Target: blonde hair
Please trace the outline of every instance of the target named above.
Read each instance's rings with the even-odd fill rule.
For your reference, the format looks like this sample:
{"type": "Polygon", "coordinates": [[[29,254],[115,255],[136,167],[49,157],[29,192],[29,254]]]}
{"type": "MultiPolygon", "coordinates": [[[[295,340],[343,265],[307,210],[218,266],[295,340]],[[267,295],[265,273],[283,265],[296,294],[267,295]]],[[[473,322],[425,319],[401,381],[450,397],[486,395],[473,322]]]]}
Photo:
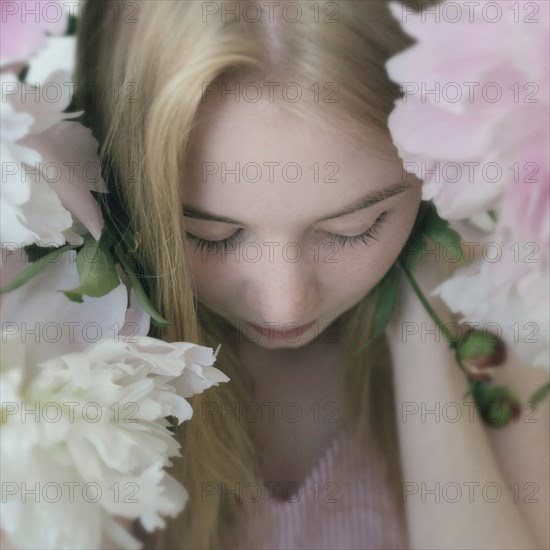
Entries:
{"type": "MultiPolygon", "coordinates": [[[[181,210],[180,188],[185,179],[190,134],[196,123],[207,83],[220,83],[255,75],[263,80],[338,83],[338,103],[319,110],[311,102],[284,105],[296,116],[327,123],[338,115],[338,127],[347,128],[346,135],[358,142],[362,127],[388,134],[387,118],[400,91],[385,75],[384,61],[411,43],[390,15],[386,0],[338,1],[337,23],[329,22],[322,11],[317,22],[310,9],[316,2],[300,2],[304,12],[311,14],[296,23],[236,20],[231,17],[203,17],[203,1],[140,1],[139,11],[132,20],[124,21],[125,9],[111,10],[106,2],[96,2],[101,21],[81,19],[78,30],[77,107],[85,111],[85,121],[101,144],[100,155],[111,191],[120,195],[139,243],[139,253],[150,277],[146,282],[160,313],[172,323],[168,328],[152,333],[169,341],[193,341],[215,348],[221,340],[205,328],[209,322],[221,327],[223,323],[195,301],[192,278],[185,252],[185,232],[181,210]]],[[[183,513],[147,541],[151,548],[218,548],[222,543],[225,529],[239,515],[253,513],[253,504],[201,499],[204,480],[219,484],[233,480],[260,481],[256,447],[246,424],[235,420],[201,422],[201,411],[205,403],[232,408],[237,403],[250,402],[251,387],[231,345],[223,343],[216,365],[232,380],[191,399],[195,415],[177,434],[182,444],[184,458],[176,460],[171,473],[188,489],[190,499],[183,513]]],[[[353,352],[373,334],[373,306],[370,294],[340,318],[345,343],[348,414],[359,437],[376,437],[386,457],[399,504],[401,480],[389,354],[384,337],[360,354],[353,352]]]]}

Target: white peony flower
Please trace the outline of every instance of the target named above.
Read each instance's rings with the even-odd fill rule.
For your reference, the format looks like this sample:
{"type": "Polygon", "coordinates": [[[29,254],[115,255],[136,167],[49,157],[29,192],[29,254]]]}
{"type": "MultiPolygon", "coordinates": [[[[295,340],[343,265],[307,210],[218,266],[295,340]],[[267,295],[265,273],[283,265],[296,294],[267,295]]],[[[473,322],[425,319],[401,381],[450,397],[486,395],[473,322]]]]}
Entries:
{"type": "MultiPolygon", "coordinates": [[[[69,78],[76,63],[76,36],[50,36],[47,40],[47,45],[31,60],[28,72],[26,76],[26,82],[32,84],[45,84],[48,80],[51,74],[59,70],[64,70],[69,78]]],[[[67,85],[69,83],[67,78],[67,85]]]]}
{"type": "MultiPolygon", "coordinates": [[[[140,544],[120,522],[139,519],[146,531],[164,527],[164,516],[176,516],[184,506],[188,495],[182,486],[164,470],[181,451],[165,417],[173,416],[179,424],[191,417],[193,410],[185,399],[230,379],[213,366],[216,357],[211,349],[189,343],[168,343],[148,337],[150,318],[138,302],[135,290],[127,288],[122,271],[106,267],[105,295],[99,296],[96,272],[79,277],[74,249],[50,260],[50,264],[22,286],[1,296],[2,345],[0,391],[0,464],[2,484],[0,527],[8,542],[18,548],[96,548],[108,541],[122,548],[140,548],[140,544]],[[71,291],[81,302],[71,301],[62,291],[71,291]]],[[[24,25],[19,10],[36,9],[37,2],[1,2],[2,17],[12,23],[2,33],[1,85],[2,89],[0,142],[2,158],[1,206],[2,288],[30,265],[21,247],[34,243],[43,246],[82,244],[86,230],[98,241],[104,224],[101,212],[90,191],[107,192],[99,168],[97,144],[90,131],[71,119],[82,113],[66,113],[73,89],[71,74],[75,50],[75,37],[51,37],[66,29],[68,11],[80,10],[83,1],[48,2],[48,9],[60,9],[60,19],[52,25],[24,25]],[[15,75],[30,62],[25,84],[15,75]]]]}
{"type": "Polygon", "coordinates": [[[550,300],[550,287],[548,283],[550,276],[548,269],[540,269],[538,264],[534,264],[530,270],[524,270],[527,264],[517,263],[508,260],[505,264],[510,269],[502,269],[502,263],[479,260],[474,263],[457,271],[453,276],[434,290],[432,294],[439,295],[452,311],[464,314],[459,322],[466,322],[478,328],[496,332],[509,346],[513,347],[519,358],[527,364],[548,369],[550,364],[550,347],[549,343],[550,323],[548,312],[548,304],[550,300]],[[501,278],[514,278],[514,268],[521,274],[514,283],[501,278]]]}
{"type": "Polygon", "coordinates": [[[72,218],[62,205],[56,194],[49,187],[38,184],[32,185],[32,180],[25,170],[23,166],[36,166],[42,159],[41,155],[34,149],[21,145],[20,140],[28,135],[35,120],[33,116],[26,112],[17,112],[8,98],[9,90],[19,88],[20,84],[12,73],[0,74],[2,90],[0,142],[2,160],[1,177],[1,243],[13,243],[21,246],[39,241],[43,237],[60,244],[66,242],[61,233],[72,226],[72,218]],[[33,207],[33,202],[36,210],[48,214],[46,219],[41,216],[37,223],[29,215],[28,209],[33,207]],[[41,227],[42,220],[47,222],[41,227]]]}
{"type": "MultiPolygon", "coordinates": [[[[66,353],[85,350],[90,344],[106,338],[118,338],[125,325],[131,335],[146,335],[149,329],[149,317],[141,313],[141,307],[137,304],[129,304],[129,298],[126,286],[122,283],[103,297],[84,296],[82,303],[72,301],[61,291],[73,289],[79,285],[79,277],[76,264],[76,251],[69,251],[57,257],[40,273],[18,288],[1,296],[0,318],[3,330],[8,333],[16,336],[26,347],[26,352],[30,361],[36,363],[66,353]],[[132,307],[132,320],[128,323],[125,316],[128,307],[132,307]]],[[[21,249],[12,254],[5,255],[1,273],[1,285],[5,287],[20,271],[32,264],[24,260],[25,254],[21,249]]]]}
{"type": "Polygon", "coordinates": [[[69,105],[73,88],[69,71],[57,70],[35,87],[32,82],[21,83],[13,73],[1,74],[2,94],[1,112],[2,128],[0,133],[3,163],[1,189],[2,215],[0,239],[3,246],[23,246],[34,243],[43,246],[60,246],[67,242],[82,244],[81,225],[98,240],[103,226],[101,211],[90,191],[106,192],[106,187],[101,175],[97,152],[98,145],[90,130],[77,122],[66,120],[82,114],[63,112],[69,105]],[[47,90],[56,92],[53,100],[47,90]]]}
{"type": "Polygon", "coordinates": [[[1,392],[2,397],[1,440],[1,470],[4,490],[0,525],[12,544],[24,548],[96,548],[106,539],[126,548],[139,548],[139,543],[118,524],[116,518],[139,519],[148,532],[165,525],[162,516],[174,516],[181,511],[187,499],[186,490],[162,468],[171,465],[170,458],[180,455],[180,447],[170,431],[166,416],[175,416],[179,423],[191,418],[192,410],[188,402],[174,390],[176,384],[186,396],[230,380],[212,365],[216,359],[211,349],[186,343],[168,343],[147,337],[136,337],[136,343],[105,340],[92,345],[84,352],[66,354],[35,365],[27,362],[24,346],[16,337],[2,334],[3,342],[1,392]]]}

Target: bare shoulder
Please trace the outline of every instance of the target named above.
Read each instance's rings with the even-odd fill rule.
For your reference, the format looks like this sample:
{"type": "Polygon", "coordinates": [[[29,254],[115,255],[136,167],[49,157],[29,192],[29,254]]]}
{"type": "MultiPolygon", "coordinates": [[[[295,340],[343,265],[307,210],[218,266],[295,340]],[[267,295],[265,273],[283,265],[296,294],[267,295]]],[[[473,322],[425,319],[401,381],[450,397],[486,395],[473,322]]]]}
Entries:
{"type": "Polygon", "coordinates": [[[503,475],[508,484],[507,488],[514,500],[523,510],[525,519],[534,532],[540,532],[540,526],[546,525],[546,530],[539,533],[545,541],[543,547],[550,548],[550,536],[548,520],[550,516],[550,402],[548,396],[537,404],[529,404],[528,400],[534,392],[548,382],[549,374],[543,369],[523,364],[511,349],[509,351],[507,360],[495,378],[494,384],[509,387],[517,396],[522,404],[520,415],[503,427],[485,427],[487,435],[496,456],[503,475]]]}
{"type": "Polygon", "coordinates": [[[550,453],[548,443],[550,436],[550,400],[548,395],[539,403],[530,403],[529,401],[533,393],[549,382],[549,374],[546,370],[523,363],[517,356],[512,348],[508,345],[506,361],[496,374],[493,384],[497,386],[507,386],[519,399],[522,404],[520,414],[508,424],[501,428],[488,428],[488,435],[493,443],[509,456],[523,458],[536,451],[540,461],[545,455],[547,469],[550,459],[550,453]],[[518,445],[518,437],[521,443],[518,445]]]}

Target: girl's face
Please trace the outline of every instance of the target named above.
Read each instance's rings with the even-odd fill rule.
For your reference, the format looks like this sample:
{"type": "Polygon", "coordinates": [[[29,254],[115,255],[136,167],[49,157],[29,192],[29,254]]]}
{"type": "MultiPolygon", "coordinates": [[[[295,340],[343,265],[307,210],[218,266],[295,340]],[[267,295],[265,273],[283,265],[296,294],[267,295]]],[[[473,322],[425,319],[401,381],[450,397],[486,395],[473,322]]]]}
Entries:
{"type": "Polygon", "coordinates": [[[196,282],[197,297],[203,304],[233,325],[243,338],[265,348],[275,349],[300,347],[313,341],[330,324],[360,301],[378,282],[397,258],[412,229],[421,198],[420,181],[403,176],[402,164],[387,138],[367,134],[360,150],[327,131],[286,114],[267,101],[252,103],[210,98],[203,106],[206,115],[194,130],[191,142],[189,176],[183,188],[183,202],[189,255],[196,282]],[[380,159],[373,151],[373,145],[387,144],[389,160],[380,159]]]}

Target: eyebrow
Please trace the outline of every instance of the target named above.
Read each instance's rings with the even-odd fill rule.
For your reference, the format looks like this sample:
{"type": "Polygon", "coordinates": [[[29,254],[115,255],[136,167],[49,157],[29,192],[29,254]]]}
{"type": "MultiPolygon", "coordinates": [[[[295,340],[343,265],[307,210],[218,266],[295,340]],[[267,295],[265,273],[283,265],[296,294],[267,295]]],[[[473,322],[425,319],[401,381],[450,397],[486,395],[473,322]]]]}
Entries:
{"type": "MultiPolygon", "coordinates": [[[[365,209],[409,190],[410,185],[406,183],[401,183],[392,187],[386,189],[373,192],[355,201],[346,207],[323,218],[317,221],[320,222],[327,221],[365,209]]],[[[228,217],[218,215],[206,212],[194,207],[183,204],[183,215],[193,219],[219,222],[237,225],[244,225],[243,223],[228,217]]]]}
{"type": "Polygon", "coordinates": [[[405,192],[410,189],[410,185],[406,183],[401,183],[389,188],[370,193],[344,208],[325,217],[318,221],[326,221],[359,211],[363,209],[368,208],[378,203],[405,192]]]}

